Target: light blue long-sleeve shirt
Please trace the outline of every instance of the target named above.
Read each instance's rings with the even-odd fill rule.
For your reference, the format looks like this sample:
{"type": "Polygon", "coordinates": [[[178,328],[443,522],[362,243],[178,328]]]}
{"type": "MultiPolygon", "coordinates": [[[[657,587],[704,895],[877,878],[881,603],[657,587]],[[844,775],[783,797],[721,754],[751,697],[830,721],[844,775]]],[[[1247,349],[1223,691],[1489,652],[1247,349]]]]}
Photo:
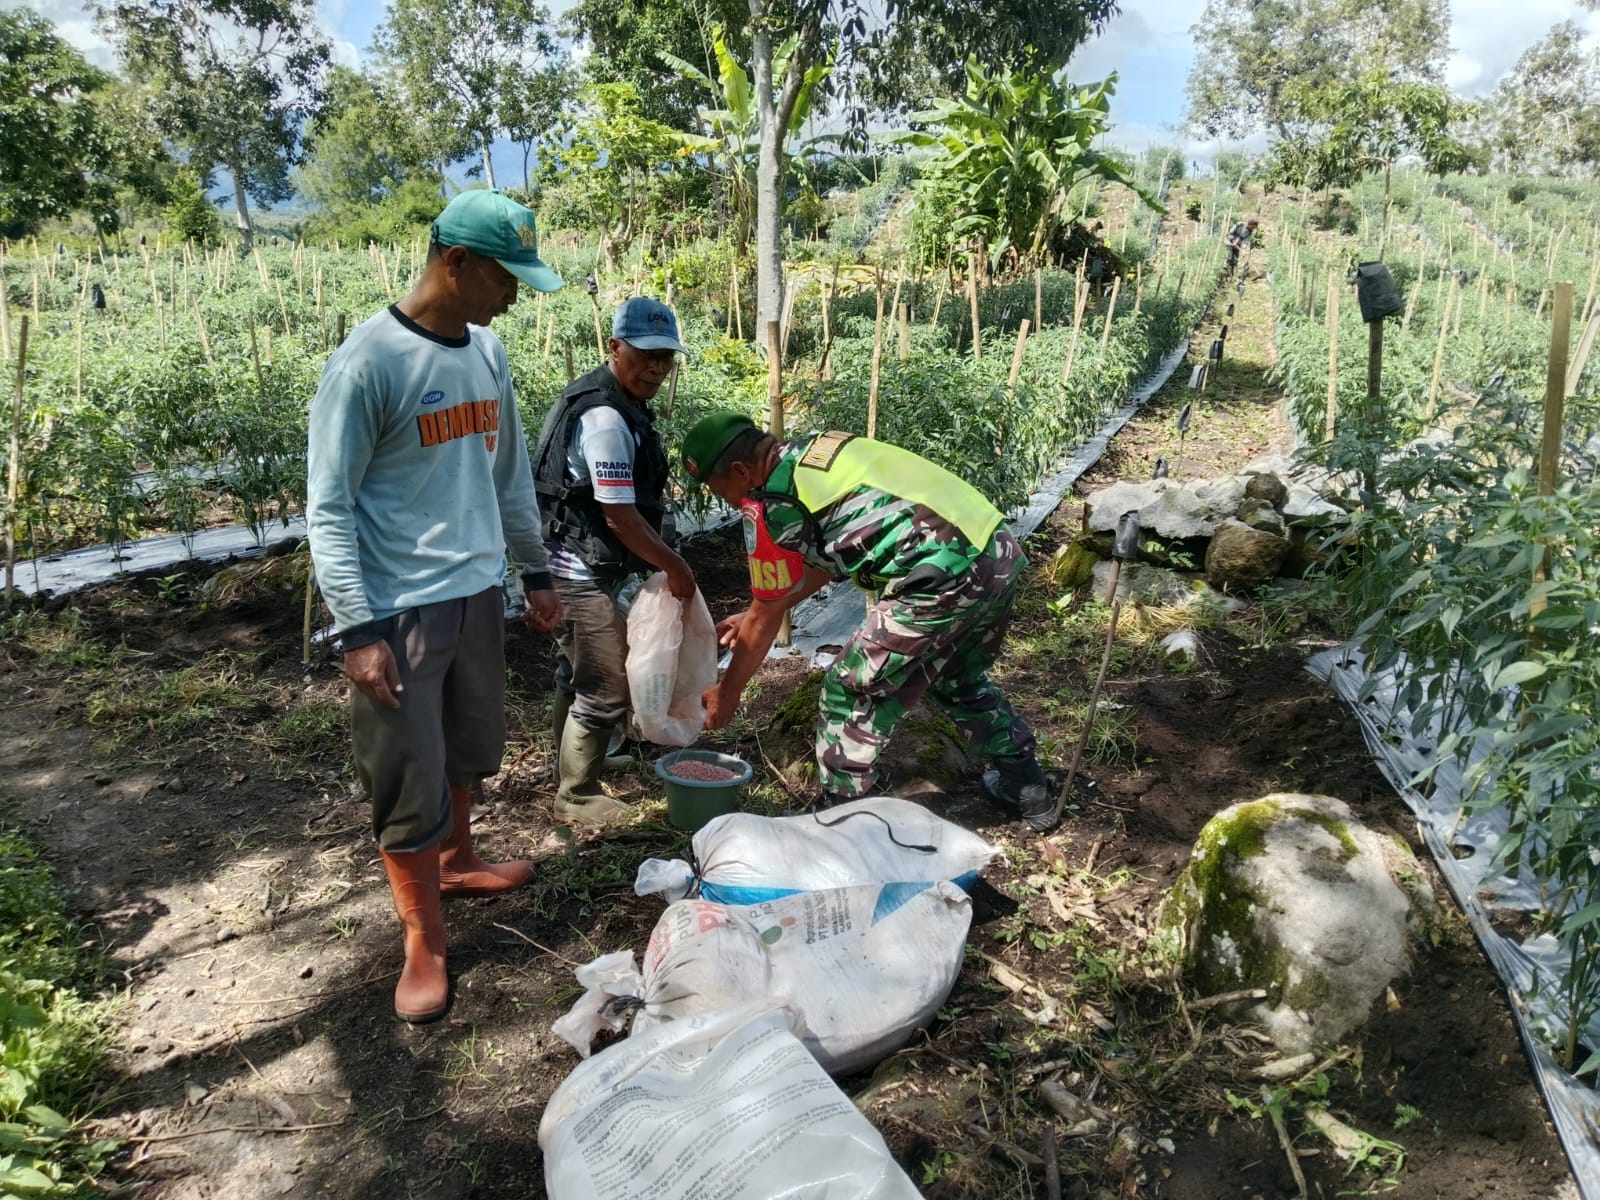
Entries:
{"type": "Polygon", "coordinates": [[[421,328],[392,306],[365,321],[329,359],[309,412],[307,525],[317,580],[340,633],[416,606],[474,595],[504,578],[507,546],[521,569],[541,575],[549,570],[535,492],[504,346],[490,329],[471,325],[462,339],[448,339],[421,328]]]}

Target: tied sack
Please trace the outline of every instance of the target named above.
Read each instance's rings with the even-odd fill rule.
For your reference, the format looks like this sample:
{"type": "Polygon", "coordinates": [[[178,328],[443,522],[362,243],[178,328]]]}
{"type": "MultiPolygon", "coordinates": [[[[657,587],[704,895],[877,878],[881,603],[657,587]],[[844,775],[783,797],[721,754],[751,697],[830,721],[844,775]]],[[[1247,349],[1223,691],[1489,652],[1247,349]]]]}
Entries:
{"type": "Polygon", "coordinates": [[[669,1023],[618,1042],[578,1066],[556,1090],[545,1109],[538,1131],[547,1194],[555,1200],[767,1200],[777,1197],[847,1197],[851,1200],[918,1200],[918,1191],[892,1158],[880,1134],[811,1057],[791,1030],[791,1014],[760,1001],[669,1023]]]}
{"type": "Polygon", "coordinates": [[[577,971],[588,991],[552,1029],[587,1056],[590,1040],[601,1027],[620,1029],[633,1008],[633,1037],[666,1023],[765,997],[798,1015],[797,1035],[828,1073],[845,1074],[869,1067],[904,1045],[943,1006],[960,972],[971,919],[971,899],[952,883],[903,883],[809,891],[750,906],[726,906],[696,899],[670,904],[656,924],[646,950],[642,975],[633,971],[629,952],[606,956],[577,971]],[[632,992],[633,1002],[617,999],[632,992]]]}
{"type": "Polygon", "coordinates": [[[626,670],[633,713],[641,735],[653,743],[680,747],[690,745],[703,729],[706,715],[701,698],[705,690],[717,682],[717,635],[706,602],[698,589],[691,601],[681,602],[670,593],[664,571],[651,575],[631,602],[627,615],[628,647],[626,670]]]}
{"type": "Polygon", "coordinates": [[[693,835],[692,856],[699,869],[682,860],[647,859],[638,869],[634,891],[641,896],[661,893],[669,902],[691,896],[731,905],[756,904],[798,892],[869,884],[950,881],[967,890],[1000,851],[976,834],[911,801],[892,797],[873,797],[834,806],[821,813],[774,818],[751,813],[733,813],[714,818],[693,835]]]}

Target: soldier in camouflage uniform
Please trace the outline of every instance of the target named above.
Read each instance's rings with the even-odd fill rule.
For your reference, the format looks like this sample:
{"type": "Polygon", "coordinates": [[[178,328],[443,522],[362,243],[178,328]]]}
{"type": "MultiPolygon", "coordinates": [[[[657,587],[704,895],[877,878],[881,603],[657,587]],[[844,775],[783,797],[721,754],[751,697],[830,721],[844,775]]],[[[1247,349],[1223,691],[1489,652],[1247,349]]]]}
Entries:
{"type": "Polygon", "coordinates": [[[877,759],[908,712],[924,699],[948,714],[976,750],[995,765],[983,775],[984,791],[1041,831],[1053,825],[1054,804],[1029,728],[987,674],[1002,645],[1026,559],[997,509],[962,479],[906,450],[854,435],[827,432],[780,444],[739,413],[715,413],[696,424],[683,443],[684,469],[725,501],[743,509],[754,600],[748,611],[722,622],[718,632],[735,653],[720,683],[704,693],[710,729],[729,723],[745,686],[769,650],[785,613],[831,580],[851,579],[876,597],[865,621],[824,676],[816,747],[825,805],[874,792],[877,759]]]}

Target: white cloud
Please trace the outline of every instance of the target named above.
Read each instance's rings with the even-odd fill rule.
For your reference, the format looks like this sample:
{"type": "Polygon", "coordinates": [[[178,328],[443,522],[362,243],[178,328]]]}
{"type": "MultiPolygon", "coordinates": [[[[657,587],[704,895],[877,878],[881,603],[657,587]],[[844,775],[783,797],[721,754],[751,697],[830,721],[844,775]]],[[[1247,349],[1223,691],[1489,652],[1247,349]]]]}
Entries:
{"type": "Polygon", "coordinates": [[[1454,51],[1446,73],[1446,84],[1459,94],[1471,98],[1487,94],[1509,72],[1522,53],[1547,33],[1550,27],[1563,20],[1574,19],[1594,33],[1600,26],[1600,17],[1582,12],[1573,0],[1520,0],[1514,5],[1501,0],[1453,0],[1451,41],[1454,51]]]}

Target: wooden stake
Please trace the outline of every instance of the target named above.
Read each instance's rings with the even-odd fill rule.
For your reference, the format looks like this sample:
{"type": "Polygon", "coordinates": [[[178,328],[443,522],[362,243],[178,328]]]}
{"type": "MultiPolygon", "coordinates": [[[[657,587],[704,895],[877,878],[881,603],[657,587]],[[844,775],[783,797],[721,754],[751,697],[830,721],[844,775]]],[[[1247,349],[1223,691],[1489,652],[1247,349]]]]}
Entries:
{"type": "Polygon", "coordinates": [[[565,367],[568,385],[575,381],[576,375],[571,344],[569,340],[563,339],[563,347],[565,367]]]}
{"type": "Polygon", "coordinates": [[[981,360],[981,340],[979,326],[979,316],[977,282],[977,254],[969,251],[969,269],[967,279],[967,288],[969,297],[972,325],[972,349],[974,361],[981,360]]]}
{"type": "Polygon", "coordinates": [[[1325,438],[1331,442],[1334,435],[1337,402],[1338,330],[1338,307],[1339,293],[1335,274],[1330,272],[1328,282],[1327,309],[1327,328],[1329,343],[1329,361],[1325,424],[1325,438]]]}
{"type": "Polygon", "coordinates": [[[1116,308],[1121,282],[1121,276],[1119,275],[1114,278],[1106,313],[1100,345],[1103,353],[1108,345],[1116,308]]]}
{"type": "Polygon", "coordinates": [[[898,311],[898,334],[897,359],[904,361],[909,357],[909,339],[910,305],[900,305],[898,311]]]}
{"type": "Polygon", "coordinates": [[[876,438],[883,335],[884,304],[881,275],[875,278],[876,314],[870,374],[866,433],[868,438],[876,438]]]}
{"type": "Polygon", "coordinates": [[[1067,382],[1072,370],[1078,345],[1083,317],[1088,297],[1088,285],[1079,275],[1075,282],[1075,296],[1074,315],[1068,353],[1065,357],[1061,379],[1064,386],[1067,382]]]}
{"type": "Polygon", "coordinates": [[[204,355],[208,363],[214,366],[215,362],[202,313],[197,303],[193,310],[204,355]]]}
{"type": "Polygon", "coordinates": [[[1574,395],[1600,330],[1600,314],[1595,314],[1585,325],[1577,349],[1567,370],[1565,396],[1569,398],[1574,395]]]}
{"type": "Polygon", "coordinates": [[[16,501],[20,483],[21,422],[25,388],[25,370],[29,333],[29,316],[24,313],[20,322],[14,393],[8,449],[8,472],[6,498],[6,536],[5,605],[8,613],[12,606],[12,594],[16,553],[16,501]]]}
{"type": "MultiPolygon", "coordinates": [[[[1556,487],[1564,417],[1564,408],[1573,299],[1573,286],[1569,281],[1555,284],[1552,326],[1544,406],[1541,445],[1538,466],[1538,494],[1543,497],[1553,496],[1556,487]]],[[[1533,575],[1535,584],[1549,577],[1550,547],[1546,540],[1543,553],[1533,575]]],[[[1529,612],[1530,622],[1544,610],[1546,602],[1541,594],[1530,597],[1529,612]]]]}
{"type": "Polygon", "coordinates": [[[1033,328],[1040,331],[1043,325],[1042,304],[1042,266],[1036,265],[1035,270],[1035,312],[1033,322],[1033,328]]]}
{"type": "Polygon", "coordinates": [[[11,356],[11,335],[8,296],[8,285],[3,274],[0,272],[0,360],[9,360],[11,356]]]}
{"type": "Polygon", "coordinates": [[[1025,318],[1020,323],[1012,362],[1008,379],[1008,388],[1014,392],[1020,373],[1023,361],[1025,345],[1029,334],[1030,324],[1029,319],[1025,318]]]}
{"type": "Polygon", "coordinates": [[[1451,325],[1451,310],[1457,305],[1459,285],[1458,277],[1452,275],[1438,331],[1432,374],[1428,393],[1425,420],[1431,420],[1435,414],[1445,346],[1451,325]]]}
{"type": "Polygon", "coordinates": [[[285,337],[291,336],[292,332],[287,311],[286,301],[281,281],[274,280],[277,297],[279,302],[281,318],[283,322],[283,331],[285,337]]]}
{"type": "Polygon", "coordinates": [[[255,322],[252,317],[249,327],[249,337],[252,363],[259,393],[265,393],[255,322]]]}

